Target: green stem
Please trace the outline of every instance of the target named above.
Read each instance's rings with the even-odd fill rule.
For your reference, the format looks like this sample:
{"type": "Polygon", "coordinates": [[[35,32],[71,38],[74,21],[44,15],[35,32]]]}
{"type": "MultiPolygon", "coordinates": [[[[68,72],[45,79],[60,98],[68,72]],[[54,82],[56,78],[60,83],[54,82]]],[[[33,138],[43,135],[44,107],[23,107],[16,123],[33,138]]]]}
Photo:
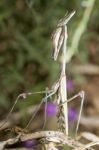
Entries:
{"type": "Polygon", "coordinates": [[[87,27],[88,22],[93,8],[95,1],[96,0],[88,0],[88,6],[85,11],[82,19],[78,25],[78,26],[73,36],[71,45],[68,49],[68,51],[66,57],[66,62],[69,62],[71,59],[73,55],[77,53],[80,40],[82,35],[85,31],[87,27]]]}

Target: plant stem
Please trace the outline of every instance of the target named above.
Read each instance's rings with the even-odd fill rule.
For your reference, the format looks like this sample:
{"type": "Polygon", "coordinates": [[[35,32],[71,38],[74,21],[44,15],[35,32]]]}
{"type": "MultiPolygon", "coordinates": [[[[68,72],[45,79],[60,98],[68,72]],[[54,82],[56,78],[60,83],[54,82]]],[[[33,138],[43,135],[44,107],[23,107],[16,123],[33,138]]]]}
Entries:
{"type": "Polygon", "coordinates": [[[68,51],[66,57],[66,62],[69,62],[71,59],[73,55],[77,53],[80,40],[82,35],[85,31],[87,27],[88,22],[93,8],[95,1],[96,0],[88,0],[88,4],[87,8],[86,8],[82,18],[79,24],[78,25],[76,30],[71,41],[72,41],[71,45],[68,49],[68,51]]]}

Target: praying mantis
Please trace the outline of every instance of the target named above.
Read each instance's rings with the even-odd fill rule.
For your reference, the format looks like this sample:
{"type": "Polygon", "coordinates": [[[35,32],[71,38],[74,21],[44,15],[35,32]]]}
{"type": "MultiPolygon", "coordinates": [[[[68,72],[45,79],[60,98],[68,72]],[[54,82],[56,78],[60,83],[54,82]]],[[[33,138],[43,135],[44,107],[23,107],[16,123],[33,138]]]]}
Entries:
{"type": "MultiPolygon", "coordinates": [[[[14,104],[11,109],[5,120],[1,125],[0,127],[2,130],[2,128],[8,120],[16,104],[20,98],[22,98],[26,99],[27,97],[28,96],[36,94],[45,94],[45,95],[41,100],[41,101],[37,107],[31,118],[26,126],[18,137],[19,138],[17,139],[22,141],[31,139],[35,138],[39,139],[43,142],[44,146],[45,149],[53,150],[57,150],[54,145],[48,145],[51,144],[56,143],[67,144],[72,147],[75,149],[73,150],[85,150],[86,148],[86,147],[78,142],[77,142],[69,137],[68,136],[68,110],[67,103],[70,102],[78,97],[82,98],[81,99],[80,109],[78,117],[77,126],[76,124],[75,138],[77,135],[77,133],[79,126],[82,110],[84,101],[84,91],[80,91],[79,93],[68,99],[67,100],[66,85],[66,77],[65,73],[66,65],[66,50],[67,32],[67,27],[66,25],[71,18],[75,13],[75,11],[66,16],[60,20],[55,31],[52,35],[53,50],[52,55],[52,56],[55,62],[56,61],[60,52],[61,49],[62,51],[62,59],[60,65],[60,76],[58,80],[52,85],[50,89],[47,88],[45,91],[33,92],[32,94],[31,92],[27,93],[23,93],[18,96],[14,103],[14,104]],[[31,134],[24,134],[24,130],[28,128],[32,122],[38,111],[43,103],[45,103],[46,106],[49,99],[53,100],[54,99],[53,103],[55,103],[58,111],[57,118],[59,125],[59,131],[55,132],[56,131],[45,131],[35,132],[31,134]],[[51,146],[48,148],[49,147],[46,148],[46,146],[51,146]]],[[[8,141],[4,144],[8,144],[10,142],[8,141]]],[[[14,139],[12,139],[12,144],[14,141],[14,139]]],[[[45,120],[46,118],[46,112],[45,114],[45,120]]],[[[93,149],[89,148],[87,149],[91,150],[93,149]]],[[[44,122],[44,127],[46,122],[44,122]]],[[[15,142],[16,140],[17,138],[15,138],[15,142]]]]}
{"type": "MultiPolygon", "coordinates": [[[[67,103],[78,97],[82,98],[81,99],[81,106],[77,124],[76,131],[76,135],[78,130],[81,115],[84,99],[84,91],[82,91],[77,94],[71,98],[67,100],[63,101],[60,100],[60,98],[62,94],[62,92],[60,95],[61,89],[61,83],[62,79],[65,75],[64,76],[65,69],[64,71],[65,67],[63,63],[62,66],[63,64],[63,68],[61,69],[61,73],[60,77],[57,82],[54,83],[50,89],[51,90],[46,89],[48,90],[38,92],[30,93],[31,92],[27,93],[23,93],[18,96],[15,102],[6,118],[5,122],[3,124],[2,123],[0,127],[1,129],[8,120],[16,104],[21,97],[25,98],[23,99],[27,98],[27,96],[36,94],[40,94],[41,93],[46,94],[46,96],[42,98],[41,102],[40,103],[36,109],[33,115],[28,123],[25,128],[26,129],[27,129],[36,115],[39,109],[43,103],[44,102],[46,103],[47,102],[49,98],[54,97],[52,96],[57,95],[56,99],[55,97],[55,102],[54,102],[56,105],[58,110],[63,107],[64,107],[65,103],[67,103]],[[60,89],[60,93],[59,91],[60,89]]],[[[62,46],[65,43],[62,43],[66,40],[65,38],[65,34],[67,37],[67,31],[64,30],[66,30],[65,27],[68,22],[72,17],[75,13],[75,11],[71,13],[67,16],[66,16],[60,20],[58,24],[56,29],[52,35],[52,40],[54,51],[52,52],[52,56],[56,62],[57,59],[62,46]]],[[[46,117],[46,112],[45,114],[45,119],[46,117]]],[[[58,115],[59,118],[61,115],[60,113],[60,116],[58,115]]],[[[64,126],[64,128],[66,128],[65,125],[64,126]]],[[[57,121],[60,122],[60,120],[57,121]]],[[[67,62],[62,62],[65,63],[67,62]]],[[[66,113],[65,111],[64,114],[66,113]]],[[[64,122],[62,123],[64,124],[64,122]]]]}
{"type": "Polygon", "coordinates": [[[1,143],[3,147],[6,145],[10,145],[19,141],[24,141],[32,139],[37,139],[41,141],[41,147],[39,147],[43,150],[59,150],[55,147],[58,145],[62,145],[66,144],[71,147],[75,150],[83,150],[87,149],[89,150],[93,150],[88,144],[86,148],[86,146],[82,144],[68,136],[68,113],[65,111],[69,111],[68,110],[67,104],[72,101],[78,97],[80,97],[81,102],[80,104],[80,108],[79,112],[78,119],[75,132],[75,139],[77,136],[77,134],[79,127],[81,115],[84,101],[84,91],[80,91],[79,93],[68,99],[67,100],[67,95],[66,90],[67,92],[66,85],[66,77],[65,73],[66,67],[66,51],[67,33],[67,27],[66,25],[75,13],[75,11],[74,11],[60,20],[58,24],[56,29],[52,35],[52,40],[53,46],[52,59],[53,57],[54,61],[58,61],[57,60],[61,49],[62,54],[62,57],[60,63],[60,74],[59,79],[50,87],[52,88],[45,88],[47,89],[43,91],[35,92],[23,93],[18,96],[13,105],[4,122],[0,125],[0,129],[2,130],[2,128],[7,122],[8,121],[11,114],[12,113],[15,106],[20,98],[26,99],[28,96],[36,94],[45,94],[45,95],[41,100],[37,107],[26,126],[21,130],[21,128],[15,128],[16,130],[11,129],[19,135],[13,139],[10,139],[1,143]],[[44,123],[43,128],[44,129],[46,122],[46,115],[47,103],[50,99],[57,107],[58,112],[57,115],[57,120],[59,124],[59,131],[41,131],[32,133],[28,133],[28,129],[33,120],[37,114],[42,104],[45,103],[45,113],[44,117],[45,119],[44,123]]]}

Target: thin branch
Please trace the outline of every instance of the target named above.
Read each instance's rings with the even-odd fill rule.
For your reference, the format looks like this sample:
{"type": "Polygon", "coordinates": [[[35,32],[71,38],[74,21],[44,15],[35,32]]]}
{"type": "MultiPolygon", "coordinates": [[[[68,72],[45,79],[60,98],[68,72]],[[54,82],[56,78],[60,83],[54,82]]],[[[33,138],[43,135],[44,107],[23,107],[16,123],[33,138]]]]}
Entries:
{"type": "MultiPolygon", "coordinates": [[[[51,144],[52,141],[53,145],[53,148],[56,148],[58,146],[67,145],[76,150],[87,150],[87,149],[88,146],[88,150],[95,150],[91,148],[90,147],[90,146],[96,143],[97,145],[98,143],[99,142],[89,143],[87,146],[86,148],[86,145],[82,144],[79,142],[75,140],[70,137],[66,136],[64,133],[56,131],[39,131],[41,132],[37,132],[26,134],[22,134],[22,133],[17,136],[17,137],[10,139],[9,139],[0,143],[0,150],[2,150],[7,146],[9,146],[19,142],[23,142],[24,141],[36,139],[40,141],[44,140],[43,141],[43,144],[47,145],[46,144],[46,143],[51,144]]],[[[47,148],[46,150],[48,150],[47,148]]],[[[46,146],[45,147],[46,149],[46,146]]]]}

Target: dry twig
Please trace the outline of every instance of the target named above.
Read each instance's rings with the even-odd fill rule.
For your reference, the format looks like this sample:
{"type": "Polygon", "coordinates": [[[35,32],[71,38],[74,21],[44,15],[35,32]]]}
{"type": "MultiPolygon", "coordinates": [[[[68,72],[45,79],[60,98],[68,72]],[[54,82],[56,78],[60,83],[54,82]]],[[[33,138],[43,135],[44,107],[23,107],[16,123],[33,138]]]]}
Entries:
{"type": "MultiPolygon", "coordinates": [[[[42,144],[44,145],[48,145],[52,146],[52,144],[54,149],[56,147],[57,149],[57,146],[61,146],[65,145],[65,144],[69,146],[75,150],[81,150],[81,147],[84,150],[94,150],[91,148],[88,147],[88,145],[86,149],[86,145],[84,145],[68,136],[67,137],[64,133],[56,131],[38,131],[40,132],[36,132],[27,134],[21,133],[16,137],[12,139],[7,139],[9,140],[0,143],[0,150],[4,149],[7,146],[9,146],[19,142],[21,142],[29,140],[38,139],[42,146],[42,144]]],[[[48,149],[45,150],[52,150],[51,147],[48,149]]]]}

